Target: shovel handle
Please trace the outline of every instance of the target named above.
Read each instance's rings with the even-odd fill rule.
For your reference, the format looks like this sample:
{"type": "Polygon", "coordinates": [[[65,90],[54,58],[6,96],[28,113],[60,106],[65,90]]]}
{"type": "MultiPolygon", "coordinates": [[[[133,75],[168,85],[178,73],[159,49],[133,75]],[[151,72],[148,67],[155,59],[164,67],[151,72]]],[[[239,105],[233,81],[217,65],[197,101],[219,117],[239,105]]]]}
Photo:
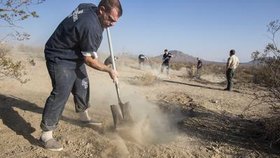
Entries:
{"type": "Polygon", "coordinates": [[[108,41],[109,47],[111,59],[112,61],[112,66],[115,71],[116,69],[116,68],[114,56],[112,44],[110,32],[109,28],[106,28],[107,35],[108,39],[107,37],[108,41]]]}
{"type": "MultiPolygon", "coordinates": [[[[116,68],[114,56],[112,44],[110,32],[110,29],[108,28],[106,28],[107,36],[109,47],[110,53],[112,64],[113,70],[116,70],[116,68]]],[[[120,94],[119,89],[118,82],[115,82],[115,84],[118,100],[119,104],[123,104],[122,103],[120,99],[120,94]]]]}

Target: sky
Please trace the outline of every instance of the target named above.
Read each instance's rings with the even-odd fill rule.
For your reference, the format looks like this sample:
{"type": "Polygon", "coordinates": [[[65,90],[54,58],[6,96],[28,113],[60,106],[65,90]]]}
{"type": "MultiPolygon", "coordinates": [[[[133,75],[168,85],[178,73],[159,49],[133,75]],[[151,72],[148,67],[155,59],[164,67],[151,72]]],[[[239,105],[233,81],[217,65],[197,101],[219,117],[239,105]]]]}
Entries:
{"type": "MultiPolygon", "coordinates": [[[[251,60],[251,53],[257,50],[262,51],[267,43],[270,42],[267,26],[271,21],[280,19],[280,0],[142,0],[138,1],[134,0],[122,0],[123,15],[119,20],[114,27],[110,28],[113,48],[115,53],[119,53],[144,54],[151,57],[162,54],[164,49],[173,50],[178,50],[190,55],[206,60],[223,62],[228,58],[229,50],[234,49],[241,62],[247,62],[251,60]]],[[[77,7],[79,3],[91,3],[98,4],[99,0],[46,0],[43,4],[32,6],[31,9],[36,10],[40,17],[26,20],[19,23],[23,30],[31,35],[31,40],[24,42],[31,45],[43,46],[60,22],[67,16],[77,7]]],[[[103,53],[109,53],[106,31],[104,31],[103,40],[98,52],[103,53]]]]}

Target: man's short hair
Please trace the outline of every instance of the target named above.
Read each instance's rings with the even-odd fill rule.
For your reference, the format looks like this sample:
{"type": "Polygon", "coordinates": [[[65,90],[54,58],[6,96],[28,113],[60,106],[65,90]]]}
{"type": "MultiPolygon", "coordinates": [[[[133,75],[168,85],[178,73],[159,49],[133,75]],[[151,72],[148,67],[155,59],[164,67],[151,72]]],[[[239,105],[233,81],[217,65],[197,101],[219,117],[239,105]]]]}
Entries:
{"type": "Polygon", "coordinates": [[[234,55],[235,54],[235,50],[233,49],[230,50],[230,55],[234,55]]]}
{"type": "Polygon", "coordinates": [[[165,49],[164,52],[167,52],[168,50],[169,49],[165,49]]]}
{"type": "Polygon", "coordinates": [[[114,8],[118,9],[118,13],[119,17],[122,16],[123,11],[122,8],[121,4],[119,0],[101,0],[98,6],[99,9],[101,6],[104,6],[107,11],[110,11],[114,8]]]}

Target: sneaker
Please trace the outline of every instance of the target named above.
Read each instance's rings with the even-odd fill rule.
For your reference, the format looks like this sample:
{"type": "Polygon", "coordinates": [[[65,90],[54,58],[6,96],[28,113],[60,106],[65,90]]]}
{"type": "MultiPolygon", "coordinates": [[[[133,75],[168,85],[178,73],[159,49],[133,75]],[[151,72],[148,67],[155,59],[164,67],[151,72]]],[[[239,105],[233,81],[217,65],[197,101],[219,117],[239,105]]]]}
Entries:
{"type": "Polygon", "coordinates": [[[80,121],[84,124],[89,125],[99,126],[102,126],[102,123],[97,121],[89,120],[87,121],[80,121]]]}
{"type": "Polygon", "coordinates": [[[59,151],[63,150],[63,146],[57,141],[55,139],[51,139],[45,142],[40,139],[40,140],[42,143],[44,148],[51,151],[59,151]]]}

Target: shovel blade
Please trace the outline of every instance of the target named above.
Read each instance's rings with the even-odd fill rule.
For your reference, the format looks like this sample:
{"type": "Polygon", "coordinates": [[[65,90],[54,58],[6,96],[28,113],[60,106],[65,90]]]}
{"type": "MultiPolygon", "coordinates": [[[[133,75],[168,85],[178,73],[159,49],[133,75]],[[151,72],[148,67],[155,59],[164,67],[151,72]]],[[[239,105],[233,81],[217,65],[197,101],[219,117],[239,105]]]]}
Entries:
{"type": "Polygon", "coordinates": [[[123,122],[128,123],[133,123],[133,119],[131,113],[131,107],[129,103],[130,102],[125,102],[127,103],[120,103],[120,105],[122,113],[123,118],[123,122]]]}
{"type": "Polygon", "coordinates": [[[113,118],[114,126],[115,130],[117,127],[118,126],[122,123],[123,118],[122,117],[121,112],[118,106],[116,105],[112,105],[110,106],[111,108],[113,118]]]}
{"type": "Polygon", "coordinates": [[[115,105],[111,105],[110,108],[111,106],[112,117],[113,115],[114,128],[116,129],[120,127],[125,127],[129,126],[133,124],[133,119],[131,113],[131,107],[129,103],[130,102],[125,102],[127,103],[119,103],[119,106],[115,105]]]}

